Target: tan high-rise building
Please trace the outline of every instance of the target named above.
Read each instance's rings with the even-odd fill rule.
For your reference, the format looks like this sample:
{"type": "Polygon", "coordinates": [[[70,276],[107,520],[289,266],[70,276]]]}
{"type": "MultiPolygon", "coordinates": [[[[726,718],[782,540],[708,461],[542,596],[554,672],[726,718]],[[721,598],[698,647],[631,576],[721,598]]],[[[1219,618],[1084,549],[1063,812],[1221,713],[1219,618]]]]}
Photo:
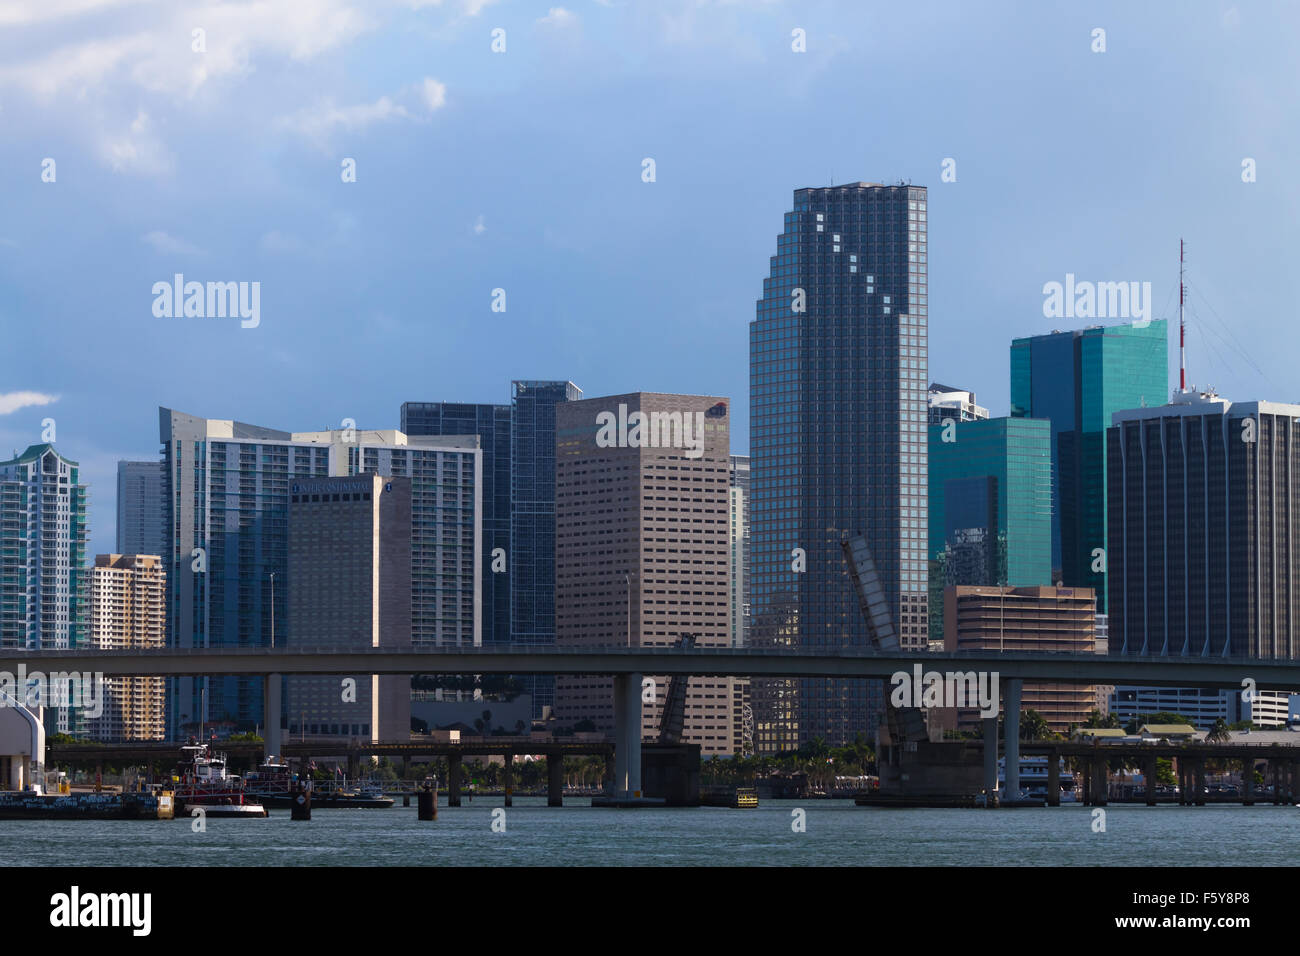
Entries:
{"type": "MultiPolygon", "coordinates": [[[[729,402],[726,398],[652,393],[632,393],[556,405],[556,643],[560,646],[637,645],[675,647],[684,633],[693,635],[697,646],[730,646],[729,402]]],[[[733,678],[692,677],[688,683],[682,740],[700,745],[704,754],[732,754],[740,738],[736,725],[743,698],[733,678]]],[[[600,731],[614,731],[612,680],[559,677],[556,682],[556,717],[567,726],[589,720],[600,731]]],[[[655,739],[659,735],[666,680],[648,674],[656,681],[655,703],[643,705],[643,736],[655,739]]]]}
{"type": "MultiPolygon", "coordinates": [[[[1095,653],[1096,608],[1093,588],[1042,587],[950,586],[945,589],[944,650],[984,650],[1014,652],[1056,652],[1095,653]]],[[[1067,733],[1071,724],[1083,724],[1097,704],[1095,686],[1024,681],[1020,710],[1035,710],[1045,718],[1053,732],[1067,733]]],[[[958,727],[963,730],[979,730],[978,711],[959,710],[958,727]]]]}
{"type": "MultiPolygon", "coordinates": [[[[160,556],[133,554],[97,554],[91,574],[91,646],[99,650],[132,650],[166,647],[166,573],[160,556]]],[[[104,679],[102,712],[99,717],[87,719],[87,730],[94,739],[107,742],[165,739],[165,679],[161,677],[111,677],[104,679]]]]}

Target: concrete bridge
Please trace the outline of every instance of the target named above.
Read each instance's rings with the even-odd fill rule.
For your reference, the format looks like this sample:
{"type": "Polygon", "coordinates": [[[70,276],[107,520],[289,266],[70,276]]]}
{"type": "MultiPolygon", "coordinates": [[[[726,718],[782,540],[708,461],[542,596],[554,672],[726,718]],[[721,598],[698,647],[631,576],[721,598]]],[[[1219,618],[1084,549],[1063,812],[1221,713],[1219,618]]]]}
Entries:
{"type": "MultiPolygon", "coordinates": [[[[0,651],[0,671],[97,672],[109,676],[177,676],[262,675],[268,712],[279,711],[280,675],[437,674],[543,674],[609,676],[615,680],[615,792],[629,801],[641,791],[641,682],[642,674],[808,678],[887,678],[896,673],[911,674],[917,664],[927,673],[997,672],[1005,714],[1006,788],[1018,790],[1020,700],[1023,680],[1089,684],[1125,684],[1241,688],[1250,680],[1256,689],[1300,690],[1300,660],[1259,660],[1223,657],[1128,657],[1066,653],[930,652],[845,649],[834,653],[790,648],[537,647],[504,645],[491,647],[366,649],[208,647],[117,651],[62,650],[0,651]]],[[[996,782],[996,718],[985,721],[985,780],[996,782]]],[[[266,753],[283,753],[279,726],[267,726],[266,753]]]]}

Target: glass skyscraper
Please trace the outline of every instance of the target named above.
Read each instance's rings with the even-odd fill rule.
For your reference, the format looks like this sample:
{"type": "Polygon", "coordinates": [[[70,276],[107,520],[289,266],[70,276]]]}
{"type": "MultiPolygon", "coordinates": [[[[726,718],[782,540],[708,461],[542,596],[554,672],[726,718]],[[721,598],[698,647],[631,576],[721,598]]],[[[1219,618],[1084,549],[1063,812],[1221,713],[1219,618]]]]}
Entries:
{"type": "MultiPolygon", "coordinates": [[[[582,399],[582,390],[570,381],[517,381],[512,382],[511,553],[511,638],[514,643],[553,646],[556,640],[555,606],[556,516],[556,404],[582,399]]],[[[541,716],[541,707],[554,705],[554,678],[545,675],[519,678],[533,695],[534,716],[541,716]]]]}
{"type": "Polygon", "coordinates": [[[1107,515],[1105,434],[1114,412],[1163,403],[1168,393],[1167,322],[1160,320],[1053,333],[1012,340],[1010,359],[1011,416],[1051,420],[1053,470],[1052,573],[1067,586],[1095,588],[1098,612],[1104,614],[1108,599],[1105,573],[1092,570],[1106,544],[1107,515]]]}
{"type": "MultiPolygon", "coordinates": [[[[927,191],[920,186],[857,183],[796,190],[750,330],[752,512],[751,645],[788,645],[825,651],[869,645],[868,633],[846,570],[840,542],[857,532],[867,535],[904,647],[924,647],[927,640],[927,191]]],[[[820,736],[832,744],[852,742],[857,733],[872,738],[884,703],[878,680],[754,680],[755,746],[760,753],[787,750],[820,736]]]]}
{"type": "Polygon", "coordinates": [[[511,409],[509,405],[407,402],[401,406],[401,431],[408,436],[452,436],[479,435],[482,452],[483,487],[481,582],[482,586],[482,641],[484,645],[510,643],[511,493],[512,440],[511,409]],[[493,564],[506,570],[493,572],[493,564]],[[504,562],[496,560],[497,553],[505,558],[504,562]]]}
{"type": "MultiPolygon", "coordinates": [[[[0,462],[0,646],[13,650],[46,650],[83,648],[88,642],[90,570],[86,566],[87,524],[86,520],[87,488],[81,481],[78,463],[64,457],[49,443],[31,446],[11,460],[0,462]]],[[[85,728],[82,710],[68,705],[48,708],[44,719],[47,732],[79,733],[85,728]]]]}
{"type": "Polygon", "coordinates": [[[931,640],[943,639],[943,586],[974,585],[1046,586],[1052,584],[1051,545],[1052,508],[1051,423],[1040,419],[998,418],[985,420],[931,424],[929,431],[929,553],[932,564],[930,619],[931,640]]]}

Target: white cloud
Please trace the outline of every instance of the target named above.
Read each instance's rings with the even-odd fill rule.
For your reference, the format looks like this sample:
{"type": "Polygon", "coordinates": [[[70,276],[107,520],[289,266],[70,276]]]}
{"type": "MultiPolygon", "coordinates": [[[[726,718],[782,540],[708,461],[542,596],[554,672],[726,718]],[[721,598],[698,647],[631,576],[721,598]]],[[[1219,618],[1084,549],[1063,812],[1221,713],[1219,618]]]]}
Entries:
{"type": "Polygon", "coordinates": [[[446,85],[431,77],[425,77],[421,87],[421,93],[426,106],[431,112],[435,111],[445,105],[446,97],[446,85]]]}
{"type": "Polygon", "coordinates": [[[168,172],[171,168],[171,157],[167,150],[151,132],[152,124],[148,114],[141,110],[124,133],[102,135],[98,148],[100,156],[114,171],[139,173],[147,175],[155,175],[168,172]]]}
{"type": "Polygon", "coordinates": [[[413,117],[405,108],[385,95],[373,103],[339,107],[328,99],[316,106],[282,118],[276,124],[282,128],[301,134],[322,148],[328,148],[336,131],[354,132],[364,129],[374,123],[413,117]]]}
{"type": "Polygon", "coordinates": [[[480,214],[472,228],[475,235],[482,235],[486,230],[485,219],[484,215],[480,214]]]}
{"type": "Polygon", "coordinates": [[[551,7],[545,17],[538,18],[537,22],[543,24],[555,26],[561,26],[569,24],[577,20],[576,16],[570,11],[562,7],[551,7]]]}
{"type": "Polygon", "coordinates": [[[0,415],[6,415],[27,407],[48,405],[58,400],[58,396],[50,395],[43,393],[28,391],[0,393],[0,415]]]}
{"type": "Polygon", "coordinates": [[[163,230],[154,230],[142,236],[142,240],[150,245],[160,254],[175,255],[201,255],[203,251],[183,240],[172,236],[163,230]]]}

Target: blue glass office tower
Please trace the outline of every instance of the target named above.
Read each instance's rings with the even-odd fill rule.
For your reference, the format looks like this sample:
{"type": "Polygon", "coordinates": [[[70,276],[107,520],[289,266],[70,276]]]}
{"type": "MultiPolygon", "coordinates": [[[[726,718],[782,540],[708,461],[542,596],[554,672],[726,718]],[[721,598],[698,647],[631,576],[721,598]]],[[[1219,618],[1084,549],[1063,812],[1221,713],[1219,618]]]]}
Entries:
{"type": "MultiPolygon", "coordinates": [[[[787,645],[826,651],[868,646],[869,637],[845,568],[840,542],[857,532],[867,535],[904,648],[924,648],[927,638],[927,192],[921,186],[858,183],[796,190],[750,330],[752,515],[751,643],[760,646],[787,645]]],[[[881,682],[854,680],[754,681],[755,747],[762,754],[787,750],[820,736],[833,745],[851,742],[859,732],[872,740],[883,706],[881,682]]]]}
{"type": "MultiPolygon", "coordinates": [[[[512,382],[511,553],[511,638],[514,643],[550,646],[555,645],[555,563],[556,533],[555,498],[556,462],[556,404],[582,399],[582,391],[570,381],[517,381],[512,382]]],[[[533,694],[534,716],[540,715],[542,707],[554,704],[554,678],[547,676],[520,679],[533,694]]]]}
{"type": "Polygon", "coordinates": [[[1098,550],[1106,548],[1107,520],[1107,471],[1106,434],[1114,412],[1162,403],[1168,393],[1167,323],[1164,319],[1105,327],[1099,326],[1016,339],[1011,343],[1011,417],[1048,419],[1051,423],[1053,456],[1052,569],[1065,586],[1094,588],[1096,592],[1098,614],[1107,612],[1107,574],[1091,569],[1100,566],[1098,550]]]}
{"type": "Polygon", "coordinates": [[[483,458],[483,478],[482,551],[480,577],[482,584],[482,641],[484,645],[510,643],[511,472],[512,450],[511,406],[506,405],[446,403],[406,402],[401,407],[401,431],[409,436],[479,435],[483,458]],[[504,571],[493,571],[494,551],[506,559],[495,563],[504,571]]]}

